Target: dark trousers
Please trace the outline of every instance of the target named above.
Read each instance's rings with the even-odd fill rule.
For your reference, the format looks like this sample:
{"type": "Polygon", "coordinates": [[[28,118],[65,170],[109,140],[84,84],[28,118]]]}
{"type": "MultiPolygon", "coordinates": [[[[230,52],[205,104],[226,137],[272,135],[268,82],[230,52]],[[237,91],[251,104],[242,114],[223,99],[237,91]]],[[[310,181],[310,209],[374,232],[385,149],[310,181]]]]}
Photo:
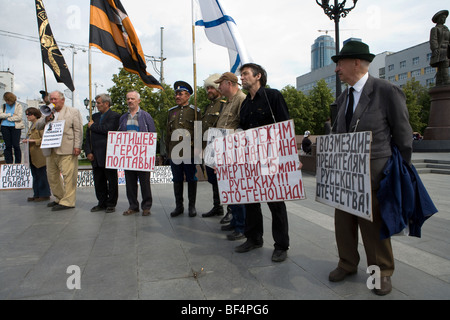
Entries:
{"type": "Polygon", "coordinates": [[[142,200],[141,205],[142,210],[150,209],[152,205],[152,196],[150,184],[150,172],[142,171],[137,171],[125,170],[126,192],[129,204],[129,209],[139,211],[138,193],[138,180],[140,185],[141,189],[142,200]]]}
{"type": "Polygon", "coordinates": [[[1,126],[1,130],[3,138],[5,144],[4,157],[7,164],[17,163],[21,163],[21,159],[22,155],[21,154],[20,143],[21,129],[17,129],[12,126],[1,126]],[[14,151],[14,162],[13,159],[13,149],[14,151]]]}
{"type": "Polygon", "coordinates": [[[51,195],[50,187],[48,182],[47,175],[46,166],[44,166],[40,168],[36,168],[30,161],[30,169],[32,174],[33,180],[33,192],[34,192],[33,196],[34,198],[43,197],[50,197],[51,195]]]}
{"type": "MultiPolygon", "coordinates": [[[[272,215],[272,235],[275,242],[274,247],[281,250],[289,250],[288,220],[286,207],[284,202],[268,202],[267,205],[268,205],[272,215]]],[[[246,211],[245,230],[245,237],[254,241],[261,241],[263,234],[263,218],[260,203],[253,203],[249,204],[245,204],[246,211]]]]}
{"type": "Polygon", "coordinates": [[[189,182],[193,182],[197,181],[196,172],[197,172],[196,165],[193,160],[192,158],[190,163],[185,163],[183,162],[179,164],[175,164],[171,159],[170,162],[173,178],[173,182],[184,182],[184,177],[186,177],[186,181],[189,182]]]}
{"type": "Polygon", "coordinates": [[[116,206],[118,199],[118,180],[117,169],[109,169],[101,167],[93,167],[93,173],[95,189],[96,196],[98,200],[98,206],[103,208],[114,207],[116,206]]]}

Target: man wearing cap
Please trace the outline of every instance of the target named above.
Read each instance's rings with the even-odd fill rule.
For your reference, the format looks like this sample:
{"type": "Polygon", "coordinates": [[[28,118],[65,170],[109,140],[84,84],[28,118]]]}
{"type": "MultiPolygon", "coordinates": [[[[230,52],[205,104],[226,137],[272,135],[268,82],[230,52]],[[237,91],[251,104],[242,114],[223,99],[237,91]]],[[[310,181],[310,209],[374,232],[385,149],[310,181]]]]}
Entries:
{"type": "MultiPolygon", "coordinates": [[[[213,74],[204,81],[204,87],[207,93],[207,97],[212,102],[206,107],[202,117],[202,137],[204,137],[206,131],[210,128],[215,128],[225,101],[222,98],[222,94],[218,90],[219,85],[214,82],[220,78],[220,74],[213,74]]],[[[217,179],[213,169],[205,165],[209,184],[211,183],[213,191],[213,208],[208,212],[202,215],[202,217],[206,217],[219,216],[223,215],[223,208],[221,204],[218,190],[217,179]]],[[[207,147],[205,141],[203,147],[207,147]]]]}
{"type": "MultiPolygon", "coordinates": [[[[224,105],[216,125],[217,128],[230,129],[236,129],[239,127],[240,117],[240,109],[243,101],[245,100],[246,96],[239,87],[237,76],[233,73],[229,72],[225,72],[215,82],[219,84],[219,90],[227,99],[227,101],[224,105]]],[[[227,235],[227,239],[231,241],[244,238],[245,224],[245,205],[228,205],[232,218],[227,218],[228,214],[221,221],[221,223],[231,222],[229,224],[222,227],[222,231],[234,231],[227,235]]]]}
{"type": "Polygon", "coordinates": [[[312,143],[310,139],[309,140],[310,131],[306,130],[304,134],[304,138],[302,140],[302,145],[301,143],[302,149],[305,153],[306,154],[311,154],[311,147],[312,143]]]}
{"type": "Polygon", "coordinates": [[[450,54],[450,33],[448,27],[444,25],[445,21],[449,14],[449,10],[442,10],[433,15],[432,21],[437,25],[431,29],[430,34],[430,48],[432,54],[430,60],[430,66],[437,68],[436,79],[436,86],[442,85],[446,85],[450,84],[448,73],[449,62],[450,54]]]}
{"type": "Polygon", "coordinates": [[[168,157],[170,161],[173,178],[174,193],[176,202],[176,209],[170,213],[173,218],[184,213],[183,196],[183,191],[184,175],[188,184],[188,194],[189,206],[188,212],[190,217],[195,217],[197,213],[195,207],[197,187],[196,168],[194,161],[194,126],[196,119],[200,120],[200,109],[188,103],[193,90],[189,84],[183,81],[178,81],[174,83],[176,107],[169,109],[168,116],[166,142],[168,157]]]}
{"type": "Polygon", "coordinates": [[[339,209],[335,209],[335,232],[339,257],[338,267],[329,274],[329,280],[333,282],[342,281],[348,276],[357,272],[357,267],[359,262],[358,245],[358,225],[361,232],[366,253],[368,266],[375,265],[380,268],[381,282],[381,288],[375,288],[374,292],[379,295],[388,294],[392,288],[390,278],[394,271],[394,260],[390,238],[383,240],[379,239],[382,222],[377,193],[383,174],[383,169],[391,154],[391,143],[395,143],[407,163],[411,163],[412,145],[412,129],[409,123],[409,116],[406,104],[405,96],[400,88],[384,80],[372,77],[368,73],[370,63],[375,56],[370,53],[368,45],[359,41],[348,41],[338,55],[333,56],[332,60],[337,64],[335,71],[343,82],[347,83],[349,87],[336,100],[338,111],[336,124],[332,132],[337,133],[372,131],[371,158],[370,166],[372,195],[372,210],[373,222],[356,216],[339,209]]]}

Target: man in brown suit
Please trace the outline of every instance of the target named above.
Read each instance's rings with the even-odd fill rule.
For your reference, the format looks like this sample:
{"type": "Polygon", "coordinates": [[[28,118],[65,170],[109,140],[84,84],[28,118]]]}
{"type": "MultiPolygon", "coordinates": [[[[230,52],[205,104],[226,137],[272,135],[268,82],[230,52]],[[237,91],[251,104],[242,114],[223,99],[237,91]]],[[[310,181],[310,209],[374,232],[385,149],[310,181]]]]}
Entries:
{"type": "Polygon", "coordinates": [[[47,174],[50,187],[56,199],[48,204],[52,211],[66,210],[75,207],[78,169],[78,155],[80,154],[83,140],[83,128],[81,115],[79,110],[65,105],[64,93],[57,91],[49,93],[50,101],[54,106],[50,115],[39,119],[36,123],[37,130],[42,130],[48,122],[65,120],[61,146],[56,148],[52,148],[47,156],[47,174]]]}
{"type": "Polygon", "coordinates": [[[335,210],[335,228],[339,259],[338,267],[330,273],[329,280],[334,282],[343,280],[349,275],[356,273],[360,257],[358,253],[358,226],[360,228],[367,257],[368,266],[374,265],[380,268],[380,280],[381,288],[375,288],[374,292],[379,295],[388,294],[392,288],[390,278],[394,271],[394,260],[390,238],[380,241],[380,231],[382,223],[377,194],[380,182],[383,177],[383,169],[391,154],[391,143],[395,143],[406,162],[410,163],[412,150],[412,129],[409,123],[409,116],[406,104],[405,96],[400,88],[384,80],[372,77],[368,73],[369,66],[374,57],[369,51],[369,47],[364,43],[357,41],[349,41],[344,46],[339,54],[331,58],[337,63],[336,70],[341,80],[350,86],[337,99],[338,113],[334,133],[372,131],[371,158],[371,177],[373,222],[358,217],[338,209],[335,210]]]}

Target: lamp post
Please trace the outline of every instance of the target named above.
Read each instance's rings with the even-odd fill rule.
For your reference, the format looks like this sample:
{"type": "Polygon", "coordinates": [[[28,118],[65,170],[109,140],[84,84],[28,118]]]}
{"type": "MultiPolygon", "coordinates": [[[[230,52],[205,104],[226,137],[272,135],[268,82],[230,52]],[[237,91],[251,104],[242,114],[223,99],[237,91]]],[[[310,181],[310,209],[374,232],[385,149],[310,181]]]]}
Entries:
{"type": "MultiPolygon", "coordinates": [[[[68,46],[61,46],[61,50],[64,51],[66,48],[71,50],[72,54],[72,81],[74,84],[74,74],[75,70],[74,66],[75,62],[75,53],[76,55],[78,51],[86,52],[86,49],[79,47],[77,47],[73,44],[72,44],[68,46]]],[[[72,90],[72,107],[74,107],[74,93],[72,90]]]]}
{"type": "MultiPolygon", "coordinates": [[[[335,33],[336,55],[339,54],[340,49],[339,46],[340,41],[339,38],[339,22],[340,18],[345,18],[350,11],[356,6],[357,0],[353,0],[353,5],[349,8],[345,8],[346,0],[342,1],[340,4],[338,0],[334,0],[334,5],[330,5],[328,0],[324,0],[320,1],[316,0],[316,3],[323,9],[325,14],[331,19],[329,20],[334,20],[335,24],[335,33]]],[[[341,83],[338,75],[336,73],[336,99],[341,93],[341,83]]]]}

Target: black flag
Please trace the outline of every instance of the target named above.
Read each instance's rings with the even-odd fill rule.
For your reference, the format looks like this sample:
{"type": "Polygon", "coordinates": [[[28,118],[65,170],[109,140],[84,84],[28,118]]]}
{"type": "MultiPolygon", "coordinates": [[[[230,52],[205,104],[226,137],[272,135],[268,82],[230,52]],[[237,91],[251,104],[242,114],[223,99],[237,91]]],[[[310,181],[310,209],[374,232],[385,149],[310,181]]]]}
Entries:
{"type": "Polygon", "coordinates": [[[43,62],[49,66],[52,70],[58,83],[64,83],[71,91],[75,90],[73,82],[69,70],[53,36],[43,3],[43,0],[35,0],[39,34],[41,47],[42,58],[43,62]]]}

